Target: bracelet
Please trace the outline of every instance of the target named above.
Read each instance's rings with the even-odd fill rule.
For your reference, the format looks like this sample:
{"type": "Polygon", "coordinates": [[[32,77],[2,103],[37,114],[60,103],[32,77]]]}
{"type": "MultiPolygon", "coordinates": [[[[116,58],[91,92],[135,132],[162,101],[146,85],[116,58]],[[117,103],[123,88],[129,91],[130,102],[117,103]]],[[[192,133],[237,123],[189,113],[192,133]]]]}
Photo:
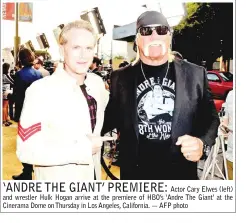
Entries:
{"type": "Polygon", "coordinates": [[[204,140],[200,139],[203,143],[203,154],[201,158],[200,159],[202,160],[207,159],[208,155],[209,156],[211,149],[212,148],[208,145],[206,143],[204,140]]]}
{"type": "Polygon", "coordinates": [[[203,161],[203,159],[207,159],[208,155],[209,156],[211,149],[211,147],[205,144],[204,143],[203,150],[203,154],[201,158],[203,161]]]}

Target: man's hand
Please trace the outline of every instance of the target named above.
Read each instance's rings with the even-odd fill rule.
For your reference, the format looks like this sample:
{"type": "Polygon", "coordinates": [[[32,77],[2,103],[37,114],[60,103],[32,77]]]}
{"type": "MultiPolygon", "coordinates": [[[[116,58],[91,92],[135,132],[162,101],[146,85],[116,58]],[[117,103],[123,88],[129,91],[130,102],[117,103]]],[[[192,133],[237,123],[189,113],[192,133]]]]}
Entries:
{"type": "Polygon", "coordinates": [[[181,145],[181,151],[186,159],[190,161],[196,162],[199,161],[202,156],[203,152],[203,142],[198,138],[187,135],[185,135],[180,137],[179,137],[176,143],[176,145],[181,145]]]}
{"type": "Polygon", "coordinates": [[[103,136],[104,137],[92,135],[88,135],[88,138],[91,140],[92,144],[92,153],[93,155],[97,153],[101,150],[102,144],[105,141],[109,141],[116,140],[116,138],[115,137],[103,136]]]}

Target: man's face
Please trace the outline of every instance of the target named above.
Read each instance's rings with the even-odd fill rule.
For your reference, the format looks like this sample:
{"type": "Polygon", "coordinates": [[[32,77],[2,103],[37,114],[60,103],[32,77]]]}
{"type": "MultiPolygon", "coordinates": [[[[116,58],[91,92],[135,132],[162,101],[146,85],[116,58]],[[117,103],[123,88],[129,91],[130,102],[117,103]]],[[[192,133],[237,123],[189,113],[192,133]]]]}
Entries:
{"type": "Polygon", "coordinates": [[[33,67],[37,70],[39,70],[41,66],[41,65],[37,63],[37,59],[36,61],[35,59],[33,67]]]}
{"type": "Polygon", "coordinates": [[[85,29],[80,29],[74,28],[70,30],[66,33],[67,44],[63,45],[62,47],[64,58],[65,66],[68,70],[70,72],[77,74],[83,74],[87,72],[89,67],[91,64],[93,59],[95,43],[95,39],[92,33],[85,29]]]}
{"type": "Polygon", "coordinates": [[[153,87],[155,88],[153,90],[155,91],[153,91],[155,98],[157,96],[158,97],[162,96],[162,91],[161,86],[157,85],[153,87]]]}
{"type": "Polygon", "coordinates": [[[156,25],[151,25],[146,28],[145,26],[142,30],[151,28],[153,30],[152,31],[151,35],[145,35],[147,36],[141,35],[145,32],[139,33],[137,35],[137,44],[139,48],[140,52],[140,55],[154,59],[157,59],[162,58],[166,55],[167,55],[169,47],[170,47],[170,43],[171,39],[170,34],[168,31],[165,35],[159,35],[155,29],[153,28],[158,26],[156,25]]]}
{"type": "Polygon", "coordinates": [[[89,68],[92,70],[94,70],[96,67],[96,63],[92,63],[89,68]]]}

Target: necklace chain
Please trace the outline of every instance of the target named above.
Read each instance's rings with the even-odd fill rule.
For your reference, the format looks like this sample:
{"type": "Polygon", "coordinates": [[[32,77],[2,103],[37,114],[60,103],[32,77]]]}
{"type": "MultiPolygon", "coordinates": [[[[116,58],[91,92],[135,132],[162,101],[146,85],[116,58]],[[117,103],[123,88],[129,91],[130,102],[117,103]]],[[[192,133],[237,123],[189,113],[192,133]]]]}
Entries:
{"type": "MultiPolygon", "coordinates": [[[[142,73],[146,81],[147,81],[146,75],[145,74],[143,70],[142,61],[140,63],[142,73]]],[[[168,65],[166,73],[164,77],[164,80],[166,78],[169,70],[169,61],[168,63],[167,67],[168,65]]],[[[155,90],[153,88],[150,84],[150,86],[153,92],[155,90]]]]}

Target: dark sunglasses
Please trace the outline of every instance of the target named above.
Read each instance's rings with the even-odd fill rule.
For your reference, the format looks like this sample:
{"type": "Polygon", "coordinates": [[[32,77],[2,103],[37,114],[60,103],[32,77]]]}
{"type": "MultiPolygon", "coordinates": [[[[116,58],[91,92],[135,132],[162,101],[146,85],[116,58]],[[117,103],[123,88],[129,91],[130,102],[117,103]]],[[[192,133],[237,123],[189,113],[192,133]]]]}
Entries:
{"type": "Polygon", "coordinates": [[[150,27],[152,26],[144,27],[140,27],[138,30],[139,33],[143,36],[148,36],[152,34],[154,29],[155,31],[156,29],[157,34],[160,35],[166,35],[168,33],[169,29],[168,27],[163,25],[164,26],[160,26],[150,27]]]}

